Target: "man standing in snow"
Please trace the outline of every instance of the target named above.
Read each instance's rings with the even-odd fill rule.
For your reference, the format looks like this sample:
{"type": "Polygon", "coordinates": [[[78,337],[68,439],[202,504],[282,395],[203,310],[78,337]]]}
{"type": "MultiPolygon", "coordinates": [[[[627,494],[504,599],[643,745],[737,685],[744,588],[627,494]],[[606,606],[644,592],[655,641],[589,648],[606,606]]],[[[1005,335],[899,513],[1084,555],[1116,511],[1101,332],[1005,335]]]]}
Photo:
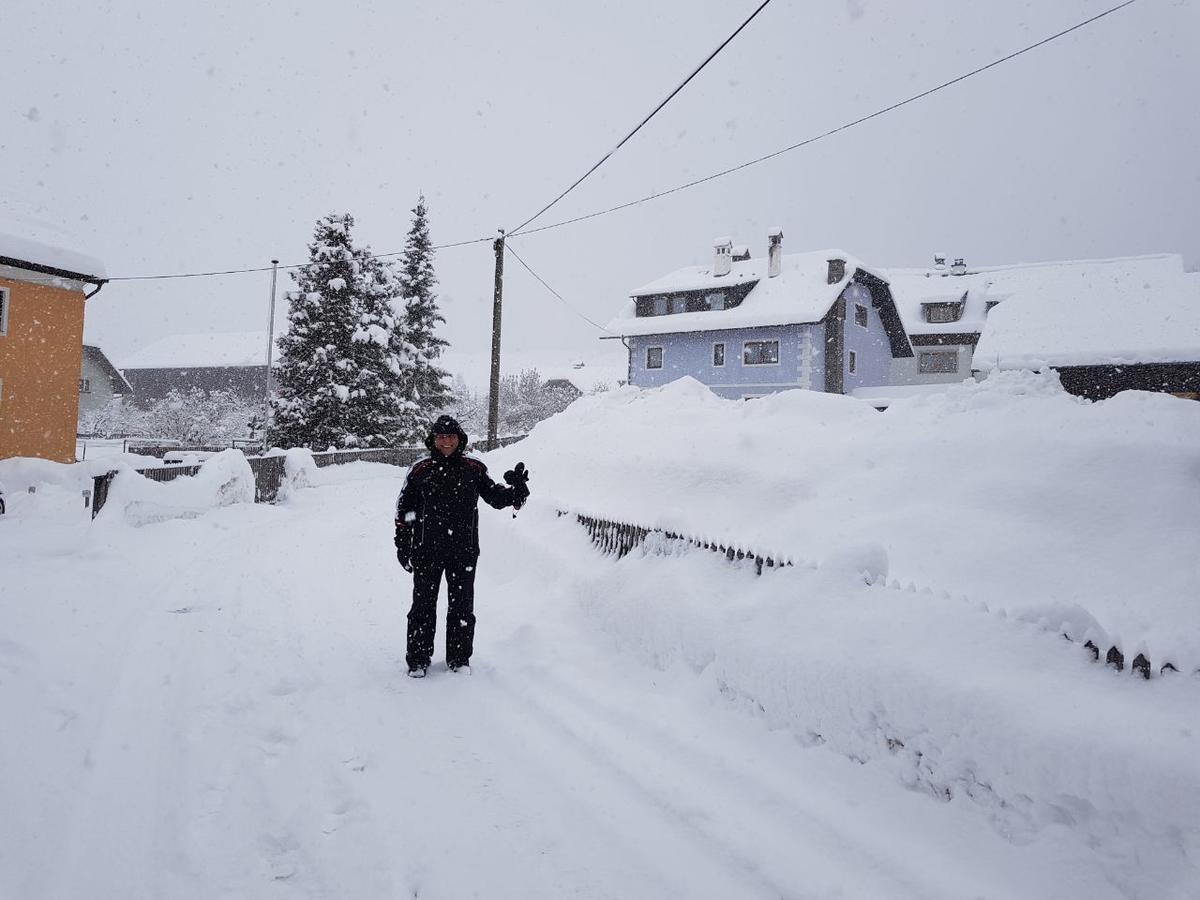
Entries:
{"type": "Polygon", "coordinates": [[[431,454],[411,467],[396,505],[395,542],[399,563],[413,575],[413,598],[408,620],[406,660],[410,677],[424,677],[431,660],[436,628],[437,599],[443,572],[446,578],[448,597],[446,661],[450,671],[469,670],[475,623],[473,609],[475,566],[479,555],[477,502],[481,498],[495,509],[520,508],[529,496],[528,475],[522,462],[504,475],[508,488],[492,481],[483,462],[465,455],[467,435],[453,418],[445,414],[437,419],[425,442],[431,454]]]}

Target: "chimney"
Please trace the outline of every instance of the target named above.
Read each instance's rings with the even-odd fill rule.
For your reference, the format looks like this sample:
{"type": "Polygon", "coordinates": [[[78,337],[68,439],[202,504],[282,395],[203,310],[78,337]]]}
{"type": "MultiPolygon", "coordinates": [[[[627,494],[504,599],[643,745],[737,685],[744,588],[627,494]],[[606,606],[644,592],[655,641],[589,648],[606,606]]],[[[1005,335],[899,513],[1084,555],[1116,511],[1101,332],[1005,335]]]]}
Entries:
{"type": "Polygon", "coordinates": [[[827,260],[828,264],[827,283],[832,285],[841,281],[845,276],[845,270],[846,260],[838,258],[832,258],[827,260]]]}
{"type": "Polygon", "coordinates": [[[966,275],[967,269],[963,257],[955,258],[951,271],[955,275],[966,275]]]}
{"type": "Polygon", "coordinates": [[[728,237],[714,238],[714,254],[713,274],[715,278],[727,275],[731,272],[732,258],[732,239],[728,237]]]}
{"type": "Polygon", "coordinates": [[[944,252],[938,253],[935,252],[933,257],[934,261],[934,269],[940,271],[946,269],[946,255],[944,252]]]}
{"type": "Polygon", "coordinates": [[[781,228],[775,228],[768,231],[768,277],[775,277],[779,275],[781,271],[782,261],[782,245],[783,233],[781,228]]]}

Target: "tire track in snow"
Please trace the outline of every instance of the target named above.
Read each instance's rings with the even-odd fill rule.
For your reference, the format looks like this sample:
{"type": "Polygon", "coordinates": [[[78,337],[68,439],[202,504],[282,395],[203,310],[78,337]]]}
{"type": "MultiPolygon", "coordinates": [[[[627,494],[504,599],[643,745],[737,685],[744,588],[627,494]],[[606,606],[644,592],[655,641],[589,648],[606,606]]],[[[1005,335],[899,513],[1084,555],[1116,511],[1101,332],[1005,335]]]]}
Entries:
{"type": "Polygon", "coordinates": [[[500,674],[494,682],[508,703],[521,707],[539,728],[555,736],[601,778],[646,807],[682,841],[692,846],[696,858],[716,862],[755,896],[800,898],[850,895],[901,898],[960,897],[959,892],[933,893],[936,888],[912,877],[913,872],[835,829],[829,820],[782,799],[763,783],[691,748],[686,742],[637,718],[609,711],[585,694],[539,672],[520,682],[500,674]],[[737,788],[749,790],[749,801],[737,788]]]}

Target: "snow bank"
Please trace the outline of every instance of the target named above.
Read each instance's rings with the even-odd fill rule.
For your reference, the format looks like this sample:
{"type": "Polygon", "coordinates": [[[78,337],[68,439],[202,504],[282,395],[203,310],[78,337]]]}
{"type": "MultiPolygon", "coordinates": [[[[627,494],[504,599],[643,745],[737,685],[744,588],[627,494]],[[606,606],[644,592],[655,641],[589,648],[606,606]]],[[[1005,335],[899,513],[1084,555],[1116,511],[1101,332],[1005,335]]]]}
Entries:
{"type": "Polygon", "coordinates": [[[936,395],[896,401],[885,414],[851,398],[803,391],[784,392],[750,402],[721,400],[693,379],[682,379],[656,391],[625,388],[578,400],[567,411],[538,425],[527,440],[503,453],[530,465],[534,495],[564,508],[818,562],[833,559],[848,548],[875,545],[886,559],[889,577],[961,596],[1056,631],[1068,627],[1072,638],[1119,645],[1130,658],[1144,651],[1156,667],[1168,661],[1187,671],[1200,667],[1200,518],[1200,405],[1163,395],[1131,392],[1095,404],[1065,394],[1054,377],[1015,372],[950,387],[936,395]]]}
{"type": "Polygon", "coordinates": [[[127,469],[118,472],[111,484],[106,502],[97,517],[97,522],[121,521],[135,526],[169,519],[197,517],[212,508],[238,503],[253,503],[255,495],[255,478],[248,462],[240,450],[229,449],[213,456],[204,462],[196,476],[180,477],[168,482],[155,482],[127,469]]]}
{"type": "MultiPolygon", "coordinates": [[[[750,563],[728,564],[708,551],[651,544],[579,583],[575,592],[592,621],[615,647],[646,665],[695,684],[774,728],[788,731],[804,746],[823,746],[862,764],[885,768],[903,784],[943,802],[979,806],[1003,836],[1017,844],[1049,840],[1069,829],[1097,851],[1098,863],[1126,897],[1184,897],[1200,855],[1200,732],[1185,722],[1184,710],[1194,710],[1196,685],[1183,677],[1157,681],[1153,688],[1095,667],[1083,650],[1025,623],[999,620],[975,605],[928,592],[866,584],[843,569],[794,567],[754,577],[750,563]]],[[[866,557],[851,553],[852,570],[866,557]]]]}

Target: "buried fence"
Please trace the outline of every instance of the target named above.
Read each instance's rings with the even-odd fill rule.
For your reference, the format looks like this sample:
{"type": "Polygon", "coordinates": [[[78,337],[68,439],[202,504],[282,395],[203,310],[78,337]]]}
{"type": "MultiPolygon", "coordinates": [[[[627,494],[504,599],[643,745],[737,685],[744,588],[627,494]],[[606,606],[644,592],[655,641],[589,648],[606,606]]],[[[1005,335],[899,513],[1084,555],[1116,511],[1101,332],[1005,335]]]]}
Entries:
{"type": "MultiPolygon", "coordinates": [[[[285,455],[246,458],[255,477],[255,502],[272,502],[278,498],[279,491],[285,477],[285,455]]],[[[357,461],[383,462],[398,466],[407,465],[412,461],[400,461],[400,456],[406,448],[394,449],[357,451],[341,451],[334,453],[314,453],[313,457],[318,467],[357,461]]],[[[150,480],[161,482],[171,481],[177,478],[193,476],[199,473],[202,467],[198,465],[187,466],[169,465],[135,470],[139,474],[150,480]]],[[[114,470],[94,477],[93,482],[92,517],[96,516],[106,503],[111,483],[118,471],[114,470]]]]}
{"type": "MultiPolygon", "coordinates": [[[[761,575],[765,569],[795,566],[796,558],[770,554],[764,555],[744,546],[712,541],[658,528],[649,528],[628,523],[559,510],[558,516],[574,515],[577,522],[585,528],[593,544],[603,553],[623,557],[640,545],[652,534],[659,535],[669,540],[679,541],[698,548],[720,553],[730,561],[749,560],[754,563],[756,575],[761,575]]],[[[1118,646],[1112,645],[1104,654],[1104,663],[1122,673],[1126,667],[1126,656],[1118,646]]],[[[1140,653],[1129,664],[1130,672],[1150,680],[1154,668],[1146,655],[1140,653]]],[[[1087,639],[1082,645],[1091,655],[1098,662],[1102,651],[1093,639],[1087,639]]],[[[1158,675],[1179,671],[1176,666],[1168,661],[1159,666],[1158,675]]],[[[1063,632],[1062,637],[1077,645],[1080,641],[1063,632]]],[[[883,587],[882,579],[873,583],[883,587]]]]}
{"type": "MultiPolygon", "coordinates": [[[[355,462],[371,462],[403,467],[409,466],[428,453],[428,449],[424,446],[312,452],[312,457],[318,468],[355,462]]],[[[285,455],[246,457],[255,477],[255,502],[274,502],[285,477],[285,455]]],[[[178,477],[194,476],[200,471],[201,465],[169,465],[135,470],[139,474],[151,480],[162,482],[173,480],[178,477]]],[[[111,483],[118,471],[114,470],[94,477],[92,496],[92,518],[96,516],[106,503],[111,483]]],[[[162,452],[197,452],[198,448],[176,447],[161,447],[162,452]]],[[[501,446],[517,442],[525,435],[501,439],[501,446]]]]}

